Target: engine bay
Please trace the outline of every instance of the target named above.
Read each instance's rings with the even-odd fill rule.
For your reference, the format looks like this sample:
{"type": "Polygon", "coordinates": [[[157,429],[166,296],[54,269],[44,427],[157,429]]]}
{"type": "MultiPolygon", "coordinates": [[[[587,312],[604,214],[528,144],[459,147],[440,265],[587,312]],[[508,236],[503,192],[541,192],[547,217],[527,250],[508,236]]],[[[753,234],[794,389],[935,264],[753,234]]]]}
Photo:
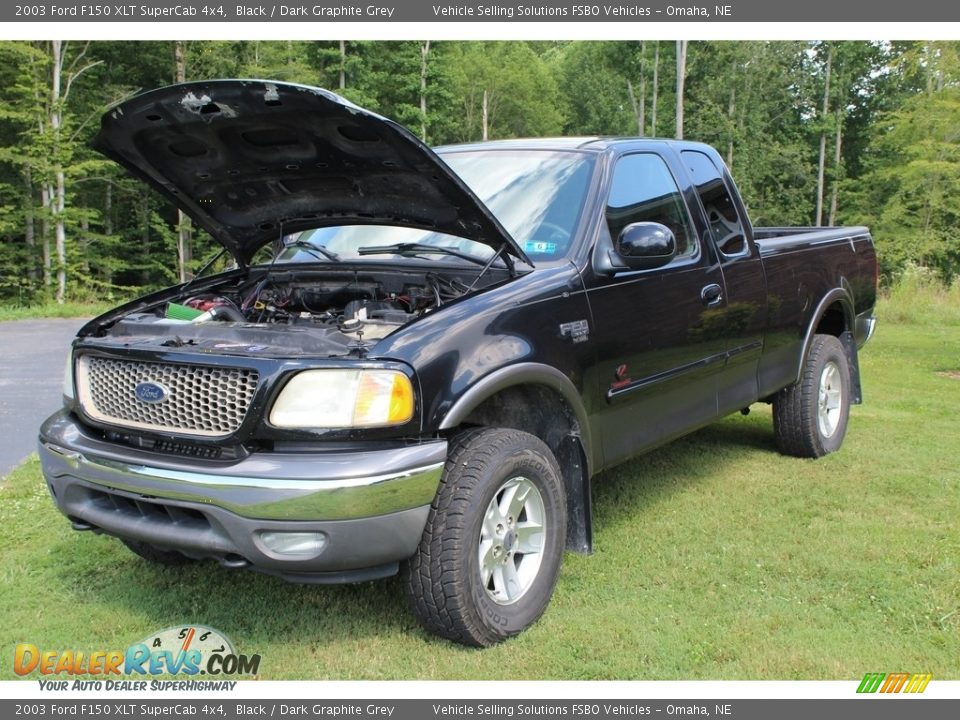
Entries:
{"type": "MultiPolygon", "coordinates": [[[[269,268],[254,270],[245,277],[206,286],[202,291],[187,291],[125,314],[101,331],[100,339],[129,346],[188,347],[201,351],[228,354],[265,354],[337,356],[363,353],[376,342],[409,323],[472,291],[477,280],[476,273],[458,272],[358,270],[278,271],[269,268]]],[[[488,275],[486,285],[495,278],[488,275]]]]}

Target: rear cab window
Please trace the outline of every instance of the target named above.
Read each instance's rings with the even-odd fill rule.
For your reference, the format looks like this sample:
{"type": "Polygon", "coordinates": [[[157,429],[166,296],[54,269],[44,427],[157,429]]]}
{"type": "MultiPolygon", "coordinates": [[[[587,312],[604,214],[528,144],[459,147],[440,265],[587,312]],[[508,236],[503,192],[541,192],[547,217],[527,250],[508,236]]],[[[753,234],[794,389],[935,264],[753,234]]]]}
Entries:
{"type": "Polygon", "coordinates": [[[691,177],[704,210],[716,247],[724,256],[731,257],[746,254],[749,250],[745,232],[734,202],[720,170],[706,153],[692,150],[683,150],[681,154],[681,158],[691,177]]]}

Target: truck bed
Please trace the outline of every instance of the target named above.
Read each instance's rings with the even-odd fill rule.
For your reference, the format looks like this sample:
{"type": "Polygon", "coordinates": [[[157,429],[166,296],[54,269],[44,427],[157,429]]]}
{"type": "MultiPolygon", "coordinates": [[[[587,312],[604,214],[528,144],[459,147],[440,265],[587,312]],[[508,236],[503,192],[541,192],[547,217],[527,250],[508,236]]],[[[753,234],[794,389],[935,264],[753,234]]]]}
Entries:
{"type": "Polygon", "coordinates": [[[757,227],[753,229],[754,239],[761,253],[764,254],[791,249],[801,246],[812,246],[830,243],[838,241],[852,241],[869,237],[869,229],[863,226],[835,227],[822,227],[818,228],[785,226],[783,227],[757,227]]]}

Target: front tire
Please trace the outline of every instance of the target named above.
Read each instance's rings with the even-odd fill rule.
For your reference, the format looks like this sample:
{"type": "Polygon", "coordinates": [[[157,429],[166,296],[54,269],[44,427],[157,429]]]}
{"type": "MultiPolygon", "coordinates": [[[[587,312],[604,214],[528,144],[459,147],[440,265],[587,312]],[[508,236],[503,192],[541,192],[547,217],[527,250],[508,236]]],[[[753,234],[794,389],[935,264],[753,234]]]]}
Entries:
{"type": "Polygon", "coordinates": [[[844,348],[838,339],[832,335],[816,334],[814,338],[799,382],[779,392],[773,402],[774,429],[777,446],[782,453],[799,457],[817,458],[840,449],[848,423],[850,403],[850,372],[844,348]]]}
{"type": "Polygon", "coordinates": [[[452,439],[443,478],[429,515],[421,543],[406,567],[408,595],[413,612],[427,630],[455,642],[485,648],[524,631],[542,615],[552,595],[562,558],[566,532],[566,501],[559,468],[549,448],[537,438],[525,432],[508,429],[479,429],[464,432],[452,439]]]}

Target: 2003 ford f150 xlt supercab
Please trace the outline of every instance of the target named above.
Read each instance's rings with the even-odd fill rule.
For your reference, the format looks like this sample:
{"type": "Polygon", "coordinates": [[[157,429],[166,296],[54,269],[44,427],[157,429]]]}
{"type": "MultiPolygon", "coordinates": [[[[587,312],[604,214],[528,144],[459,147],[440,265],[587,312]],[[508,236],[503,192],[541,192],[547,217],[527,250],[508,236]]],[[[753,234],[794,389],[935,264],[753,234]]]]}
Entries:
{"type": "Polygon", "coordinates": [[[483,646],[503,640],[535,622],[551,598],[564,550],[591,551],[591,478],[602,470],[761,400],[773,404],[773,436],[781,452],[813,458],[840,448],[851,405],[861,401],[857,353],[873,332],[877,258],[867,228],[754,228],[721,157],[707,145],[681,141],[595,138],[518,140],[429,149],[405,128],[321,89],[269,81],[226,80],[183,84],[141,94],[106,113],[94,144],[183,210],[234,257],[230,268],[130,302],[87,323],[73,343],[64,384],[65,406],[40,429],[40,455],[49,492],[75,529],[113,534],[146,559],[174,565],[206,558],[310,583],[361,581],[404,571],[413,610],[427,629],[458,642],[483,646]]]}

